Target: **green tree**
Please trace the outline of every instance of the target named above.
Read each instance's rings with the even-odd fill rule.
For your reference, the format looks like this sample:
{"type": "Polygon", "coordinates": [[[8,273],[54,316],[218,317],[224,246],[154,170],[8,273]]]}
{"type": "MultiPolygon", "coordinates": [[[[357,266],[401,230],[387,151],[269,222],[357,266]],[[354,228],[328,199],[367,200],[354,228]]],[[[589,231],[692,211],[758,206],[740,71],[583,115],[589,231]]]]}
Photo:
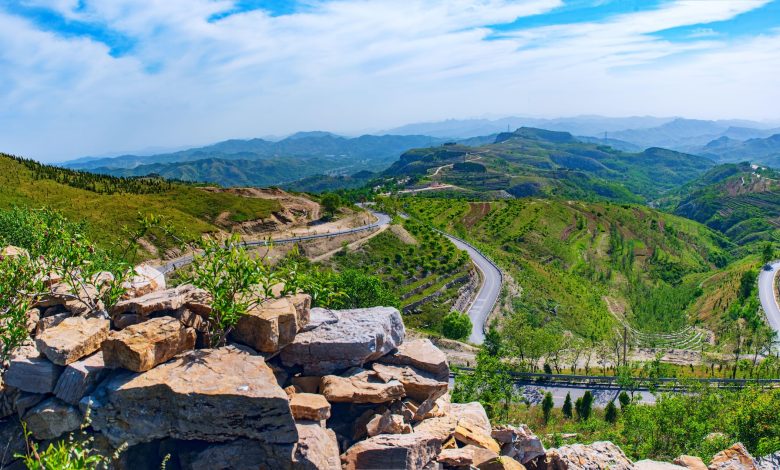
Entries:
{"type": "Polygon", "coordinates": [[[763,248],[762,253],[762,259],[764,263],[767,263],[773,261],[775,256],[774,249],[772,242],[766,242],[763,248]]]}
{"type": "Polygon", "coordinates": [[[503,349],[503,341],[501,335],[495,326],[491,325],[488,331],[485,336],[485,339],[483,343],[484,348],[492,355],[497,356],[501,356],[503,349]]]}
{"type": "Polygon", "coordinates": [[[442,320],[442,334],[449,339],[462,340],[468,338],[472,330],[472,324],[471,320],[467,314],[454,311],[450,311],[442,320]]]}
{"type": "Polygon", "coordinates": [[[622,411],[625,411],[626,407],[630,405],[631,401],[631,399],[627,393],[625,391],[621,391],[621,392],[618,397],[618,399],[622,411]]]}
{"type": "Polygon", "coordinates": [[[565,418],[570,419],[572,418],[572,402],[571,398],[570,393],[567,393],[562,409],[562,413],[565,418]]]}
{"type": "Polygon", "coordinates": [[[591,415],[593,402],[593,396],[590,391],[586,391],[582,397],[577,399],[575,403],[575,408],[577,412],[578,418],[583,421],[587,421],[591,415]]]}
{"type": "Polygon", "coordinates": [[[492,419],[507,419],[509,407],[516,395],[514,384],[508,365],[502,361],[500,357],[491,355],[483,347],[477,354],[475,369],[470,373],[463,371],[456,370],[455,383],[452,395],[452,401],[458,403],[478,401],[484,406],[488,415],[492,419]]]}
{"type": "Polygon", "coordinates": [[[547,392],[544,397],[542,404],[542,408],[544,419],[546,425],[549,421],[550,416],[554,405],[553,398],[551,393],[547,392]]]}
{"type": "Polygon", "coordinates": [[[345,295],[338,297],[332,304],[330,308],[339,308],[343,309],[356,308],[366,308],[378,306],[400,307],[400,300],[396,294],[385,286],[379,278],[375,276],[365,274],[356,270],[347,270],[335,276],[334,283],[334,288],[345,295]]]}
{"type": "Polygon", "coordinates": [[[617,408],[612,400],[605,406],[605,420],[610,423],[615,423],[618,418],[617,408]]]}
{"type": "Polygon", "coordinates": [[[342,204],[341,198],[337,194],[333,193],[328,193],[321,197],[320,203],[323,209],[328,215],[332,217],[342,204]]]}

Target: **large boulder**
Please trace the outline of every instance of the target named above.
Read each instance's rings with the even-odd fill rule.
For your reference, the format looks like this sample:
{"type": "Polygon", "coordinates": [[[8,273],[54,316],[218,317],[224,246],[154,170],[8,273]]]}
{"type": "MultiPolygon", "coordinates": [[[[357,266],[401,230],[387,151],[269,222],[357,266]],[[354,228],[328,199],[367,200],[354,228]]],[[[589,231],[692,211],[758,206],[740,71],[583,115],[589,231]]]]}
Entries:
{"type": "Polygon", "coordinates": [[[211,296],[205,291],[188,284],[185,284],[174,288],[152,292],[145,295],[120,301],[112,309],[110,313],[114,316],[122,314],[134,314],[146,319],[152,313],[164,311],[173,311],[185,307],[197,313],[207,315],[210,311],[211,296]]]}
{"type": "Polygon", "coordinates": [[[441,452],[442,442],[435,437],[425,433],[414,432],[409,434],[383,434],[358,442],[348,449],[342,457],[343,469],[348,470],[391,469],[421,470],[435,460],[441,452]]]}
{"type": "Polygon", "coordinates": [[[341,464],[338,445],[335,433],[332,430],[321,427],[317,422],[298,422],[296,426],[299,438],[294,459],[294,468],[297,470],[341,470],[341,464]]]}
{"type": "Polygon", "coordinates": [[[93,407],[93,428],[102,431],[115,446],[127,441],[130,445],[168,437],[215,442],[244,438],[275,444],[291,444],[296,442],[298,437],[287,397],[262,357],[234,347],[216,349],[189,351],[166,363],[141,374],[121,373],[105,382],[92,395],[83,399],[81,405],[93,407]]]}
{"type": "Polygon", "coordinates": [[[445,393],[448,388],[448,381],[438,381],[431,373],[408,366],[391,365],[375,363],[371,366],[381,379],[387,382],[394,380],[399,381],[404,387],[407,396],[422,402],[435,395],[437,398],[445,393]]]}
{"type": "Polygon", "coordinates": [[[105,365],[112,368],[123,368],[138,372],[146,371],[170,359],[181,352],[194,348],[196,337],[195,329],[184,327],[178,319],[171,317],[159,317],[113,332],[103,343],[102,351],[105,365]]]}
{"type": "Polygon", "coordinates": [[[377,404],[390,402],[402,398],[405,392],[402,384],[394,379],[388,382],[381,380],[376,372],[355,368],[348,371],[344,376],[328,375],[321,378],[320,391],[330,403],[372,403],[377,404]]]}
{"type": "Polygon", "coordinates": [[[73,315],[80,316],[92,313],[94,309],[101,310],[105,307],[99,299],[100,295],[99,289],[95,285],[88,282],[81,283],[75,287],[63,282],[52,284],[47,293],[37,301],[35,306],[40,307],[48,307],[61,306],[73,315]]]}
{"type": "Polygon", "coordinates": [[[497,454],[500,453],[501,449],[498,443],[492,438],[490,433],[486,433],[484,429],[474,425],[465,420],[458,421],[458,423],[454,431],[454,436],[456,440],[466,445],[474,445],[491,451],[497,454]]]}
{"type": "Polygon", "coordinates": [[[588,445],[574,444],[548,450],[544,459],[536,460],[538,469],[559,470],[588,470],[595,469],[626,470],[635,470],[635,467],[619,447],[609,441],[599,441],[588,445]]]}
{"type": "Polygon", "coordinates": [[[9,367],[3,377],[4,383],[20,390],[27,392],[42,394],[47,393],[52,393],[63,370],[62,366],[54,364],[44,357],[36,357],[37,349],[34,354],[22,354],[14,356],[11,358],[9,367]]]}
{"type": "Polygon", "coordinates": [[[742,443],[736,443],[729,448],[717,453],[712,459],[708,467],[711,470],[758,470],[756,462],[742,443]]]}
{"type": "Polygon", "coordinates": [[[679,466],[692,470],[707,470],[707,466],[702,460],[702,459],[696,456],[685,455],[681,455],[674,459],[673,463],[679,466]]]}
{"type": "Polygon", "coordinates": [[[331,374],[375,360],[397,348],[403,341],[405,334],[404,326],[399,312],[396,308],[376,307],[375,308],[347,310],[333,312],[339,319],[333,323],[323,323],[312,330],[299,333],[291,344],[282,350],[281,357],[283,364],[288,367],[301,366],[305,375],[320,375],[331,374]]]}
{"type": "Polygon", "coordinates": [[[260,469],[293,470],[293,460],[294,446],[289,444],[284,445],[268,443],[245,439],[239,439],[229,442],[209,445],[197,451],[186,453],[180,457],[181,461],[180,466],[181,470],[256,470],[260,469]]]}
{"type": "Polygon", "coordinates": [[[84,396],[92,392],[99,382],[103,380],[111,370],[105,366],[102,352],[99,351],[91,356],[70,364],[65,369],[60,376],[54,390],[54,394],[63,401],[70,404],[77,405],[84,396]]]}
{"type": "Polygon", "coordinates": [[[756,458],[756,465],[758,469],[763,470],[775,470],[780,468],[780,451],[762,457],[756,458]]]}
{"type": "Polygon", "coordinates": [[[479,447],[471,445],[467,445],[459,448],[458,447],[443,449],[438,456],[437,461],[446,465],[456,467],[466,467],[470,466],[477,467],[484,463],[499,458],[498,454],[489,450],[479,447]]]}
{"type": "MultiPolygon", "coordinates": [[[[307,305],[311,302],[304,299],[300,308],[296,308],[296,304],[293,298],[284,297],[277,299],[271,299],[256,307],[251,309],[239,319],[231,335],[233,340],[251,347],[258,351],[268,353],[275,353],[285,346],[291,343],[300,329],[308,322],[309,315],[307,305]]],[[[311,299],[308,295],[301,297],[311,299]]]]}
{"type": "Polygon", "coordinates": [[[538,457],[546,455],[545,449],[540,439],[529,429],[527,425],[523,424],[519,426],[502,425],[493,428],[491,435],[501,446],[501,454],[515,459],[524,464],[538,457]]]}
{"type": "Polygon", "coordinates": [[[104,340],[108,337],[110,324],[108,320],[100,318],[69,317],[55,326],[44,330],[35,340],[37,348],[52,362],[59,365],[67,365],[79,360],[99,350],[104,340]]]}
{"type": "Polygon", "coordinates": [[[52,397],[41,402],[37,405],[29,410],[24,417],[28,429],[36,439],[42,440],[47,439],[54,439],[65,433],[73,431],[79,428],[82,421],[82,417],[77,408],[52,397]]]}
{"type": "Polygon", "coordinates": [[[308,393],[296,393],[290,397],[290,406],[293,416],[297,420],[305,420],[320,421],[330,419],[331,411],[331,405],[323,395],[308,393]]]}
{"type": "Polygon", "coordinates": [[[412,366],[418,369],[431,373],[435,379],[442,381],[448,381],[450,372],[447,360],[446,355],[428,339],[416,339],[402,343],[392,354],[381,357],[377,362],[388,364],[407,366],[412,366]]]}

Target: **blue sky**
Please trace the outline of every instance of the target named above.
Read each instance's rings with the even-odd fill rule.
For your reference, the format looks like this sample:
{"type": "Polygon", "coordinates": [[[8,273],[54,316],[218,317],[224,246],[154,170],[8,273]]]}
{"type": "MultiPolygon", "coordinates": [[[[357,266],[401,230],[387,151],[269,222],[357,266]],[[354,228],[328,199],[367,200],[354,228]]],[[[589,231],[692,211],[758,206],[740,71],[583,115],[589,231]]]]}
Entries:
{"type": "Polygon", "coordinates": [[[684,116],[698,118],[780,119],[777,77],[780,66],[780,0],[337,0],[4,0],[0,2],[0,150],[51,161],[87,155],[201,144],[228,138],[276,135],[315,129],[354,134],[419,121],[501,115],[567,116],[580,114],[684,116]]]}

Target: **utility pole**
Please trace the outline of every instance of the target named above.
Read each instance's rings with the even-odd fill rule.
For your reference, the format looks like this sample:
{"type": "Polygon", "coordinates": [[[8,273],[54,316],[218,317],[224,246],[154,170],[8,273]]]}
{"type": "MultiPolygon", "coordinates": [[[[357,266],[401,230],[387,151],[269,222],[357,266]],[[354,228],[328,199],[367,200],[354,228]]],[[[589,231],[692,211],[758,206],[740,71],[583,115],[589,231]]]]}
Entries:
{"type": "Polygon", "coordinates": [[[624,325],[623,342],[623,358],[624,366],[628,365],[627,364],[627,326],[624,325]]]}

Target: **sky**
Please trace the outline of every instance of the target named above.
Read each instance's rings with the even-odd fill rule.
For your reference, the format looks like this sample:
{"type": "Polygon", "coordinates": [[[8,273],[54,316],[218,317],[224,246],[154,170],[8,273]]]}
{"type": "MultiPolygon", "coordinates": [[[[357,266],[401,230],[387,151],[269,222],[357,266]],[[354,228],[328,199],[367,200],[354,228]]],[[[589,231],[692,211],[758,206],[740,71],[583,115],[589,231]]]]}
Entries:
{"type": "Polygon", "coordinates": [[[83,156],[199,145],[226,139],[281,135],[304,130],[324,130],[349,134],[386,129],[408,123],[457,118],[516,115],[550,117],[596,114],[612,116],[644,115],[773,120],[780,118],[780,0],[240,0],[0,0],[0,151],[47,161],[59,161],[83,156]]]}

